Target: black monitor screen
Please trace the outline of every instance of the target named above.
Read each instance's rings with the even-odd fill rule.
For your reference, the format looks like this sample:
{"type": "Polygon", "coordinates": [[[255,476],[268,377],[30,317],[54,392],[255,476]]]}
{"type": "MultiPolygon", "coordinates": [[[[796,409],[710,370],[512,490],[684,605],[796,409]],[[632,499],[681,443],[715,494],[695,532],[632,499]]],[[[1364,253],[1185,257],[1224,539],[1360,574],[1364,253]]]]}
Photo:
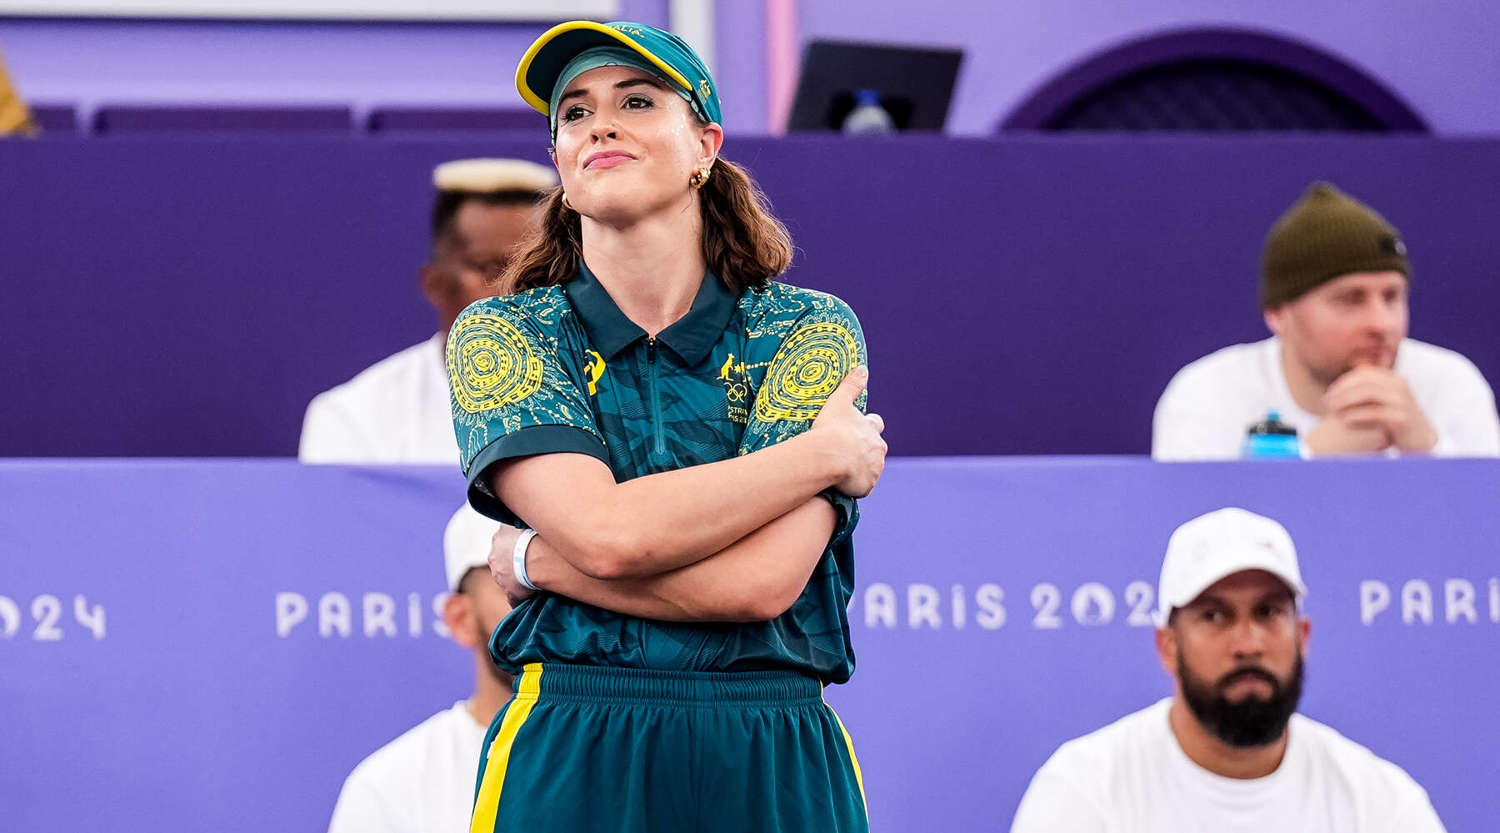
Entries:
{"type": "Polygon", "coordinates": [[[942,131],[962,56],[961,50],[814,40],[804,50],[800,77],[788,125],[790,131],[839,130],[861,91],[874,90],[898,131],[942,131]]]}

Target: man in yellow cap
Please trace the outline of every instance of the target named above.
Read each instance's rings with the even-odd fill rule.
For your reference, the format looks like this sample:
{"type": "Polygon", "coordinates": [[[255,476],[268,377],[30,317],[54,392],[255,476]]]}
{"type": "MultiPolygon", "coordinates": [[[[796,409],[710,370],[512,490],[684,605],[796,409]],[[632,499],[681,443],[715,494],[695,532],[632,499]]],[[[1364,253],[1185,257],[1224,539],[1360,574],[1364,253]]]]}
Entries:
{"type": "Polygon", "coordinates": [[[298,458],[307,463],[400,463],[453,464],[459,457],[453,433],[444,352],[447,332],[466,305],[499,292],[494,282],[538,220],[538,201],[557,184],[556,175],[549,167],[515,159],[469,159],[445,163],[434,170],[435,200],[431,216],[431,257],[420,271],[421,290],[437,314],[438,330],[433,336],[375,364],[348,381],[315,397],[306,410],[298,458]]]}
{"type": "Polygon", "coordinates": [[[1161,460],[1229,459],[1239,456],[1248,430],[1272,414],[1298,432],[1303,452],[1310,456],[1349,454],[1428,454],[1436,456],[1500,456],[1500,425],[1492,390],[1475,366],[1459,353],[1408,338],[1408,291],[1413,269],[1398,231],[1373,210],[1327,183],[1316,183],[1271,227],[1261,262],[1260,304],[1272,337],[1257,343],[1228,346],[1179,370],[1162,395],[1155,411],[1152,455],[1161,460]]]}

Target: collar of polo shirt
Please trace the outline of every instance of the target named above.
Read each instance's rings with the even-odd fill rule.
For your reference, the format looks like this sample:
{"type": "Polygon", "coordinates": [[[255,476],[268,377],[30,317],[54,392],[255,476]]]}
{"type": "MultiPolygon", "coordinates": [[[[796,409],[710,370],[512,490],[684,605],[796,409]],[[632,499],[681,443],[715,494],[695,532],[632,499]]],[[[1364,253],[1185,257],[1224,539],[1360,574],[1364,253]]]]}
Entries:
{"type": "MultiPolygon", "coordinates": [[[[705,360],[722,334],[735,307],[736,297],[711,273],[706,273],[688,314],[659,333],[657,341],[673,351],[689,368],[705,360]]],[[[578,275],[564,287],[568,299],[581,318],[591,344],[608,361],[627,347],[646,336],[646,332],[624,315],[590,269],[580,261],[578,275]]]]}

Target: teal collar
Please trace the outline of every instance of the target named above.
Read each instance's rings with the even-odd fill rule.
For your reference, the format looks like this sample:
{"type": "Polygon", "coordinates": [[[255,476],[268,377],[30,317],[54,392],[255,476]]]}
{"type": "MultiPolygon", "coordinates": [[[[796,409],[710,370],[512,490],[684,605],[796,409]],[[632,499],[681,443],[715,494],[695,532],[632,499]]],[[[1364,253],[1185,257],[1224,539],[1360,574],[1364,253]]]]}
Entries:
{"type": "MultiPolygon", "coordinates": [[[[706,359],[727,325],[735,307],[736,297],[710,272],[705,275],[689,312],[659,334],[657,340],[669,348],[688,366],[694,366],[706,359]]],[[[608,360],[621,351],[646,335],[645,331],[625,316],[600,282],[580,259],[578,275],[563,287],[570,302],[582,320],[592,345],[608,360]]]]}

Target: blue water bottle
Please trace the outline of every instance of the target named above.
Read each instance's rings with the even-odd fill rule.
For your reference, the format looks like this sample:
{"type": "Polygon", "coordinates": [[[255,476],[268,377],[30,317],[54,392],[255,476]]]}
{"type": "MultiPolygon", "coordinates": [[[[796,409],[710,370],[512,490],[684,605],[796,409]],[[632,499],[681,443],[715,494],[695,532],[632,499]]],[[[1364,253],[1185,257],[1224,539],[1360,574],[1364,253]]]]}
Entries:
{"type": "Polygon", "coordinates": [[[882,98],[879,91],[870,89],[862,89],[855,92],[855,105],[841,125],[842,132],[851,135],[879,135],[895,133],[896,129],[892,116],[882,105],[882,98]]]}
{"type": "Polygon", "coordinates": [[[1302,455],[1301,444],[1295,428],[1281,421],[1279,413],[1275,410],[1270,410],[1265,420],[1249,427],[1246,439],[1242,449],[1242,458],[1247,459],[1300,459],[1302,455]]]}

